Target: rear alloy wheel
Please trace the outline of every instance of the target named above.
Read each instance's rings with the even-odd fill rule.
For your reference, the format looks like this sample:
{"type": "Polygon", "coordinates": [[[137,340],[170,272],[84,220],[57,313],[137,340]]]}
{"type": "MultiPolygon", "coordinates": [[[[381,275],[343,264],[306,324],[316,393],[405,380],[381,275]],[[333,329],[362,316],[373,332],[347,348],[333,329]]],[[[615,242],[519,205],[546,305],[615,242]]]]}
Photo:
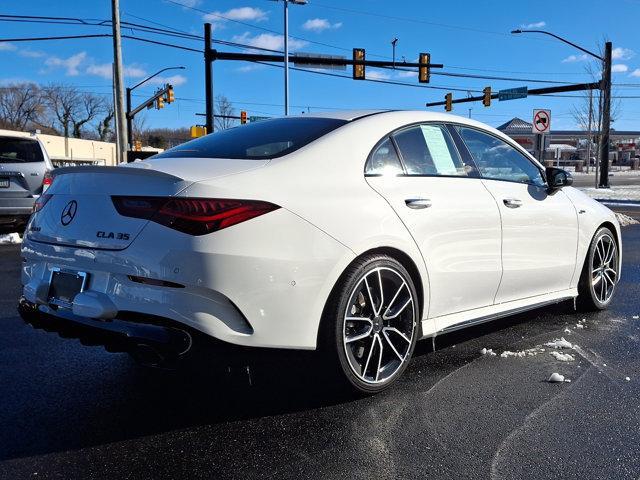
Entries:
{"type": "Polygon", "coordinates": [[[413,352],[417,338],[418,313],[417,296],[411,277],[403,266],[393,258],[380,255],[372,255],[354,264],[347,273],[341,285],[342,289],[334,294],[338,297],[330,310],[334,325],[333,354],[337,355],[341,372],[351,386],[362,393],[376,393],[390,385],[405,369],[413,352]]]}
{"type": "Polygon", "coordinates": [[[583,307],[592,310],[598,310],[605,309],[611,301],[618,281],[619,257],[617,244],[612,232],[607,228],[601,228],[596,232],[589,249],[580,281],[578,299],[583,307]]]}

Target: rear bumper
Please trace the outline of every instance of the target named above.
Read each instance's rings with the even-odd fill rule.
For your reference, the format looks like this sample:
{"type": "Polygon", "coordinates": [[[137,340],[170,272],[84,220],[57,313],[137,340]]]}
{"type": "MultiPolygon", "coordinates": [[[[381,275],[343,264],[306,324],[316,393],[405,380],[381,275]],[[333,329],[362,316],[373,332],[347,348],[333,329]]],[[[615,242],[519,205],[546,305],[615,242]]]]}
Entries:
{"type": "Polygon", "coordinates": [[[0,217],[9,216],[20,216],[28,218],[31,215],[36,198],[32,197],[23,197],[21,198],[0,198],[0,217]]]}
{"type": "Polygon", "coordinates": [[[103,346],[108,352],[124,352],[146,357],[147,363],[159,365],[170,363],[177,360],[191,349],[192,342],[192,336],[186,329],[173,326],[167,321],[163,319],[156,319],[150,316],[140,316],[144,323],[121,319],[114,319],[106,321],[77,316],[68,311],[60,309],[54,312],[50,307],[37,305],[28,301],[23,296],[18,303],[18,311],[23,320],[35,328],[58,333],[61,337],[79,339],[82,344],[89,346],[103,346]]]}

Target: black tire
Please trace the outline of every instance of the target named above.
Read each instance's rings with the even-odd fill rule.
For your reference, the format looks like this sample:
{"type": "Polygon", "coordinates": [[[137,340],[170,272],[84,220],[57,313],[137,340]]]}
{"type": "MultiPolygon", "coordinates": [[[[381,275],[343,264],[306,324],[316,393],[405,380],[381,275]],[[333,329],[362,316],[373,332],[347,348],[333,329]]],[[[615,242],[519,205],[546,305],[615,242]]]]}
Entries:
{"type": "Polygon", "coordinates": [[[337,378],[339,383],[358,393],[373,394],[388,388],[404,371],[413,353],[419,331],[419,309],[417,292],[410,275],[401,263],[391,257],[380,254],[372,254],[357,260],[344,273],[332,291],[323,315],[320,344],[323,355],[322,361],[333,378],[337,378]],[[376,290],[366,284],[371,280],[378,279],[376,290]],[[377,366],[369,361],[375,352],[379,361],[377,366]],[[352,340],[365,335],[369,331],[370,335],[357,340],[352,340]],[[364,301],[365,292],[371,292],[364,301]],[[351,318],[362,319],[354,322],[351,318]],[[394,291],[398,294],[385,293],[394,291]]]}
{"type": "Polygon", "coordinates": [[[578,294],[577,302],[581,310],[590,311],[596,311],[606,309],[611,302],[619,278],[619,257],[618,246],[615,233],[608,228],[600,227],[594,236],[588,250],[578,286],[578,294]],[[609,262],[603,262],[602,256],[603,247],[611,248],[611,251],[605,250],[604,257],[605,261],[611,255],[609,262]],[[597,272],[595,268],[603,268],[606,276],[597,272]],[[608,265],[609,268],[602,266],[603,263],[608,265]]]}

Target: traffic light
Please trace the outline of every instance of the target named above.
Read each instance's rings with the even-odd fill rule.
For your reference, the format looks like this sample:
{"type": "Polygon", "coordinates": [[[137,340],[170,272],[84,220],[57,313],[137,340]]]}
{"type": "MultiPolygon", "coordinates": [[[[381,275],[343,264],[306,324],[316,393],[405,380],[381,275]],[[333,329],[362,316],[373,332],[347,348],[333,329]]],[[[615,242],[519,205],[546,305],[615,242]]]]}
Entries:
{"type": "Polygon", "coordinates": [[[365,49],[357,48],[353,48],[353,79],[360,80],[365,80],[365,49]],[[364,62],[362,63],[356,63],[354,62],[364,62]]]}
{"type": "Polygon", "coordinates": [[[430,79],[430,66],[429,68],[430,60],[430,53],[420,53],[419,58],[419,64],[420,62],[419,71],[419,75],[418,77],[419,83],[429,83],[430,79]]]}
{"type": "Polygon", "coordinates": [[[135,140],[134,142],[134,146],[133,150],[136,151],[142,151],[142,141],[140,140],[135,140]]]}
{"type": "Polygon", "coordinates": [[[445,96],[445,109],[448,113],[449,112],[452,110],[452,93],[447,93],[445,96]]]}
{"type": "Polygon", "coordinates": [[[161,109],[164,108],[164,100],[163,96],[159,96],[156,100],[156,107],[157,109],[161,109]]]}
{"type": "Polygon", "coordinates": [[[207,130],[205,126],[200,125],[190,126],[190,134],[191,138],[198,138],[206,135],[207,134],[207,130]]]}
{"type": "Polygon", "coordinates": [[[175,101],[174,91],[172,86],[170,85],[167,86],[166,98],[166,102],[170,104],[171,103],[175,101]]]}
{"type": "Polygon", "coordinates": [[[482,102],[485,107],[489,107],[491,103],[491,94],[492,96],[491,88],[490,86],[483,88],[483,100],[482,102]]]}
{"type": "Polygon", "coordinates": [[[240,114],[240,123],[242,124],[246,124],[247,122],[247,112],[245,111],[241,111],[240,114]]]}

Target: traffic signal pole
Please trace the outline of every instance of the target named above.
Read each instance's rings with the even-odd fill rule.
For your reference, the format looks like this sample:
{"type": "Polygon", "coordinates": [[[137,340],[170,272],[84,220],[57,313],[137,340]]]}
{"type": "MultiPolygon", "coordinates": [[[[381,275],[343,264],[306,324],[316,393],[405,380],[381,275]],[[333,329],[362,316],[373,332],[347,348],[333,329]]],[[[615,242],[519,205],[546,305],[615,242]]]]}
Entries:
{"type": "Polygon", "coordinates": [[[213,78],[213,63],[211,60],[214,50],[211,49],[212,31],[212,27],[211,23],[205,23],[204,28],[204,38],[205,46],[204,50],[205,70],[205,92],[206,114],[205,126],[206,126],[207,134],[214,132],[214,121],[213,78]]]}
{"type": "Polygon", "coordinates": [[[600,141],[600,171],[599,188],[609,188],[609,150],[610,128],[611,87],[612,42],[606,42],[603,65],[602,88],[603,105],[602,110],[602,121],[600,141]]]}

